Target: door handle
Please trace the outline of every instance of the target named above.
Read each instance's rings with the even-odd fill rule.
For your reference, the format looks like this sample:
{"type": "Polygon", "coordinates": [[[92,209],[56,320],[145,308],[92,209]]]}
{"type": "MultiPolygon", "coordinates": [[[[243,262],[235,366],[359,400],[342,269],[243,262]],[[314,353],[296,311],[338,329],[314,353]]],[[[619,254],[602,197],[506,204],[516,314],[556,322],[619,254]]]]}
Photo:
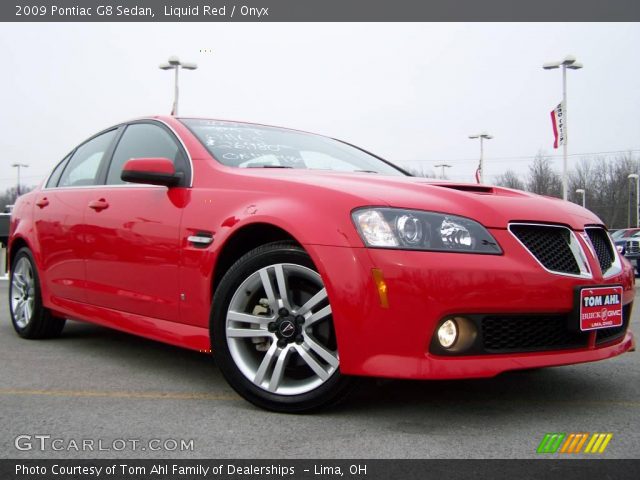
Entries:
{"type": "Polygon", "coordinates": [[[49,205],[49,200],[45,197],[41,199],[37,201],[36,200],[36,205],[41,208],[43,208],[49,205]]]}
{"type": "Polygon", "coordinates": [[[192,235],[188,236],[187,240],[196,247],[201,248],[205,248],[213,242],[214,238],[212,232],[200,231],[192,235]]]}
{"type": "Polygon", "coordinates": [[[89,208],[93,209],[97,212],[98,212],[105,209],[109,206],[108,202],[104,199],[98,199],[100,200],[96,200],[89,202],[89,208]]]}

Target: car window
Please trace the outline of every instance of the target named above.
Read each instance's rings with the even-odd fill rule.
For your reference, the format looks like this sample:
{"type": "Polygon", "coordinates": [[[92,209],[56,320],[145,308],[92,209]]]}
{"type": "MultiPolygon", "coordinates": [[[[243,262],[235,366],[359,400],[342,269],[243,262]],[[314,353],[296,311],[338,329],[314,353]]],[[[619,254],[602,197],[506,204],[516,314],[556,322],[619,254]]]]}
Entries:
{"type": "Polygon", "coordinates": [[[176,167],[176,171],[180,171],[182,166],[182,151],[171,135],[161,127],[151,124],[132,124],[127,127],[117,146],[112,159],[107,176],[107,184],[121,184],[126,183],[121,178],[121,174],[124,164],[129,160],[133,158],[166,158],[172,161],[176,167]]]}
{"type": "Polygon", "coordinates": [[[115,128],[92,139],[78,147],[66,166],[58,184],[59,187],[95,185],[101,161],[115,136],[117,130],[115,128]]]}
{"type": "Polygon", "coordinates": [[[45,186],[47,188],[51,188],[56,187],[60,178],[65,167],[67,162],[72,155],[69,155],[63,159],[54,169],[49,177],[45,186]]]}
{"type": "Polygon", "coordinates": [[[256,168],[273,167],[303,169],[318,169],[345,172],[369,172],[399,176],[408,175],[404,171],[358,148],[331,138],[297,131],[260,125],[201,119],[183,119],[179,120],[185,124],[207,149],[216,160],[227,166],[243,168],[256,168]]]}
{"type": "Polygon", "coordinates": [[[349,163],[334,157],[321,152],[309,151],[301,151],[300,154],[307,168],[314,169],[342,171],[353,171],[353,166],[349,163]]]}

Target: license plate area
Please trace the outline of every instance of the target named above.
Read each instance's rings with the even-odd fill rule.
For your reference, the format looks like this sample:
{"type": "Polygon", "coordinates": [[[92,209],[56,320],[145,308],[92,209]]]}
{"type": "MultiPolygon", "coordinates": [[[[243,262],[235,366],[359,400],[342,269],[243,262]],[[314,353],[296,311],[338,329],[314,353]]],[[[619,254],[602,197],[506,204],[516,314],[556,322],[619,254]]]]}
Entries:
{"type": "Polygon", "coordinates": [[[623,322],[623,307],[622,302],[623,294],[623,290],[622,286],[604,286],[600,287],[581,287],[577,293],[578,309],[578,322],[580,331],[588,331],[622,326],[623,322]]]}

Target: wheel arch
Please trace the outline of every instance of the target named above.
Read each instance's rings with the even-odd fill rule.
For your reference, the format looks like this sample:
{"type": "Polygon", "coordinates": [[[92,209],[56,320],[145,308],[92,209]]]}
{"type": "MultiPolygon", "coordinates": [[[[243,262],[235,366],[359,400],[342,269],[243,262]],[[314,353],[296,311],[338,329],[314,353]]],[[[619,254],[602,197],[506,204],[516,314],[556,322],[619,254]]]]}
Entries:
{"type": "Polygon", "coordinates": [[[237,260],[250,251],[262,245],[278,241],[290,241],[303,249],[304,247],[301,242],[296,239],[291,233],[284,229],[271,223],[263,222],[255,222],[240,227],[229,236],[221,247],[215,261],[211,287],[211,296],[212,300],[220,282],[226,273],[237,260]]]}
{"type": "Polygon", "coordinates": [[[11,238],[8,245],[8,266],[10,269],[18,252],[21,248],[26,247],[31,251],[34,257],[34,261],[38,262],[35,257],[35,253],[32,247],[24,237],[20,236],[16,236],[11,238]]]}
{"type": "MultiPolygon", "coordinates": [[[[238,311],[261,315],[252,309],[256,305],[255,283],[242,289],[249,276],[253,278],[271,265],[291,263],[301,265],[300,270],[305,270],[317,278],[316,263],[304,245],[282,228],[266,226],[271,237],[263,235],[259,238],[256,234],[263,225],[250,228],[244,228],[236,233],[236,256],[243,250],[252,251],[251,245],[261,245],[245,258],[248,263],[237,264],[225,273],[218,271],[219,277],[227,276],[218,287],[210,318],[210,333],[217,366],[233,388],[244,398],[261,407],[277,411],[290,412],[310,411],[338,401],[352,388],[353,380],[340,374],[339,361],[333,342],[338,339],[330,336],[330,332],[324,331],[327,337],[317,336],[310,329],[297,331],[296,343],[312,345],[301,352],[290,336],[286,346],[279,344],[286,341],[273,335],[268,349],[257,350],[265,355],[263,359],[245,361],[247,355],[239,353],[247,349],[253,353],[253,345],[246,338],[230,339],[228,333],[228,319],[243,322],[247,319],[227,316],[232,305],[238,311]],[[287,353],[282,353],[276,363],[268,359],[277,352],[296,352],[300,355],[298,362],[309,365],[303,376],[295,373],[290,378],[294,384],[284,385],[286,391],[280,392],[282,372],[274,384],[275,364],[289,366],[287,353]],[[234,304],[238,291],[250,293],[247,297],[241,294],[238,303],[234,304]],[[308,354],[315,347],[315,352],[322,351],[330,356],[308,354]],[[271,242],[267,241],[278,237],[279,241],[271,242]],[[322,376],[318,369],[324,370],[326,375],[322,376]]],[[[319,285],[316,290],[308,292],[309,298],[316,296],[323,285],[319,285]]],[[[279,279],[277,287],[272,283],[274,293],[283,287],[279,279]]],[[[330,313],[329,309],[317,318],[324,318],[330,313]]],[[[272,295],[270,305],[283,315],[274,304],[272,295]]],[[[257,283],[264,285],[264,278],[258,278],[257,283]]],[[[296,328],[303,328],[296,317],[296,328]]],[[[230,264],[233,257],[229,254],[227,259],[230,264]]],[[[325,310],[327,306],[320,306],[318,311],[325,310]]],[[[264,317],[271,322],[276,318],[264,317]]],[[[293,291],[287,286],[287,292],[293,291]]],[[[228,245],[233,245],[230,238],[228,245]]],[[[313,243],[305,246],[313,247],[313,243]]],[[[299,363],[292,367],[300,367],[299,363]]]]}

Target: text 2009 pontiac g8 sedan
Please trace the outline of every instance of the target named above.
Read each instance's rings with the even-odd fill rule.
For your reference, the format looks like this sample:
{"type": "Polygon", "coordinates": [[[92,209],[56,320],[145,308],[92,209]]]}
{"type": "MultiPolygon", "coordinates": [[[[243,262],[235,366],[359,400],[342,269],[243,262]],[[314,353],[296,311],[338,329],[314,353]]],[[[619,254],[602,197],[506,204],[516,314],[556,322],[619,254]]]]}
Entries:
{"type": "Polygon", "coordinates": [[[189,118],[155,117],[123,123],[99,133],[70,151],[40,187],[18,199],[11,221],[9,302],[14,328],[25,339],[59,335],[67,318],[92,322],[167,343],[214,354],[221,372],[240,395],[257,405],[278,411],[306,411],[337,402],[347,394],[355,376],[430,379],[488,377],[507,371],[602,360],[632,349],[634,341],[628,326],[634,295],[634,277],[630,265],[618,255],[602,222],[590,212],[574,204],[509,189],[488,186],[436,182],[408,176],[404,171],[359,148],[330,138],[292,130],[252,124],[189,118]]]}

